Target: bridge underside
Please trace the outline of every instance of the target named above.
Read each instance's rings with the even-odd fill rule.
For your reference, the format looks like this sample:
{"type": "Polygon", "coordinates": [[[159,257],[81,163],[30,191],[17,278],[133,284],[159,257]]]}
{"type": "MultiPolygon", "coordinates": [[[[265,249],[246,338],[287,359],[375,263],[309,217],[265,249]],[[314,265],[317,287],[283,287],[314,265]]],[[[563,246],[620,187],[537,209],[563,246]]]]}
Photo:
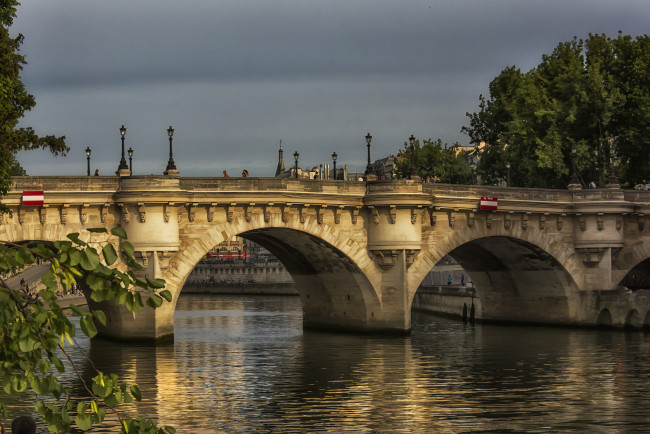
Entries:
{"type": "Polygon", "coordinates": [[[573,322],[572,312],[578,301],[577,287],[562,265],[547,253],[533,245],[520,240],[507,237],[485,237],[465,244],[453,250],[450,254],[459,263],[472,279],[480,300],[480,318],[484,320],[568,324],[573,322]]]}
{"type": "Polygon", "coordinates": [[[239,235],[266,248],[283,263],[293,278],[301,298],[303,310],[303,322],[305,327],[318,328],[318,327],[355,329],[359,330],[381,326],[374,321],[375,313],[379,313],[381,309],[375,291],[362,271],[348,258],[341,252],[326,242],[307,233],[288,229],[275,228],[252,230],[239,235]]]}

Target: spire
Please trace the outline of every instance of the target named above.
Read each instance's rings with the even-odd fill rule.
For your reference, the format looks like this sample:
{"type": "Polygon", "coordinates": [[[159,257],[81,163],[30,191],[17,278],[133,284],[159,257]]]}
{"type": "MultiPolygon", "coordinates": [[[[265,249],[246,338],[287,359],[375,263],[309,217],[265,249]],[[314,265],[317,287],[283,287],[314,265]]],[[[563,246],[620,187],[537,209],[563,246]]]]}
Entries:
{"type": "Polygon", "coordinates": [[[275,175],[276,177],[280,176],[284,171],[285,173],[285,168],[283,158],[282,140],[280,140],[279,157],[278,163],[275,175]]]}

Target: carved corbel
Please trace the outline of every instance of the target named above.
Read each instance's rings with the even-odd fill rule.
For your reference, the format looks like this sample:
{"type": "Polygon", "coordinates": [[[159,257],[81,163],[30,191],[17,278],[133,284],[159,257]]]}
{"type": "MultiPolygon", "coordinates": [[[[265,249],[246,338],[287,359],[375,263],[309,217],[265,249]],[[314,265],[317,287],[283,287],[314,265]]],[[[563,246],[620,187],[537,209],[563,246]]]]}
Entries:
{"type": "Polygon", "coordinates": [[[145,223],[146,221],[146,207],[144,203],[141,202],[137,204],[138,206],[138,214],[139,220],[141,223],[145,223]]]}
{"type": "Polygon", "coordinates": [[[540,230],[544,230],[546,225],[546,221],[548,214],[549,213],[545,213],[541,215],[540,214],[539,226],[540,230]]]}
{"type": "Polygon", "coordinates": [[[122,203],[118,203],[118,207],[119,205],[121,209],[122,222],[125,223],[129,223],[130,221],[130,214],[128,210],[128,206],[126,204],[122,203]]]}
{"type": "Polygon", "coordinates": [[[566,215],[566,213],[562,213],[557,216],[556,227],[558,231],[562,231],[563,226],[564,218],[566,215]]]}
{"type": "Polygon", "coordinates": [[[449,211],[448,214],[448,222],[450,227],[453,228],[455,224],[455,216],[452,211],[449,211]]]}
{"type": "Polygon", "coordinates": [[[508,212],[508,213],[504,215],[504,229],[508,230],[511,228],[512,220],[512,212],[508,212]]]}
{"type": "Polygon", "coordinates": [[[586,266],[591,267],[595,267],[601,262],[605,252],[605,248],[580,248],[575,250],[582,256],[582,261],[586,266]]]}
{"type": "Polygon", "coordinates": [[[436,210],[434,207],[430,207],[428,211],[429,213],[429,218],[430,224],[433,228],[436,224],[437,218],[436,213],[435,215],[436,210]]]}
{"type": "Polygon", "coordinates": [[[207,212],[207,221],[209,222],[213,222],[217,203],[210,203],[212,204],[208,205],[206,210],[207,212]]]}
{"type": "Polygon", "coordinates": [[[100,207],[100,220],[102,223],[106,223],[110,204],[106,203],[100,207]]]}
{"type": "Polygon", "coordinates": [[[601,213],[597,213],[597,229],[601,232],[604,228],[603,215],[605,214],[601,213]]]}
{"type": "Polygon", "coordinates": [[[271,207],[275,204],[273,203],[269,203],[263,207],[263,218],[266,223],[270,222],[271,211],[271,207]]]}
{"type": "Polygon", "coordinates": [[[323,222],[323,215],[326,208],[327,208],[326,205],[320,205],[322,206],[317,206],[316,209],[317,222],[318,224],[322,224],[323,222]]]}
{"type": "Polygon", "coordinates": [[[371,216],[374,223],[377,224],[379,223],[379,216],[378,209],[375,207],[371,206],[370,208],[369,206],[369,212],[371,216]]]}
{"type": "Polygon", "coordinates": [[[84,204],[80,207],[79,212],[80,221],[82,224],[86,224],[88,220],[88,216],[87,213],[89,205],[90,204],[84,204]]]}
{"type": "Polygon", "coordinates": [[[340,224],[340,220],[341,212],[343,207],[341,206],[333,208],[334,222],[336,224],[340,224]]]}
{"type": "Polygon", "coordinates": [[[471,228],[474,225],[475,221],[475,214],[472,212],[468,211],[467,213],[466,211],[467,226],[471,228]]]}
{"type": "Polygon", "coordinates": [[[640,232],[643,232],[645,227],[645,214],[641,213],[639,213],[638,215],[637,213],[638,224],[638,228],[640,232]]]}
{"type": "Polygon", "coordinates": [[[252,216],[256,203],[248,203],[250,204],[244,206],[244,212],[245,220],[246,222],[250,222],[252,218],[252,216]]]}
{"type": "Polygon", "coordinates": [[[281,206],[281,218],[282,222],[288,222],[289,218],[289,216],[290,204],[285,205],[281,206]]]}
{"type": "Polygon", "coordinates": [[[69,210],[69,204],[65,204],[61,206],[60,211],[60,218],[61,224],[65,225],[67,221],[67,217],[69,210]]]}
{"type": "Polygon", "coordinates": [[[616,221],[616,230],[619,231],[620,231],[623,226],[623,221],[622,217],[617,216],[616,221]]]}
{"type": "Polygon", "coordinates": [[[227,203],[225,206],[226,215],[228,223],[233,221],[233,208],[235,207],[236,203],[231,203],[228,205],[227,203]]]}
{"type": "Polygon", "coordinates": [[[522,230],[524,230],[528,227],[527,226],[529,218],[530,212],[528,212],[522,215],[521,226],[522,230]]]}
{"type": "MultiPolygon", "coordinates": [[[[25,212],[22,206],[19,206],[17,210],[18,223],[22,225],[24,222],[25,212]]],[[[64,223],[63,221],[62,223],[64,223]]]]}
{"type": "Polygon", "coordinates": [[[198,205],[198,203],[190,203],[187,205],[188,211],[188,218],[189,222],[194,222],[196,217],[196,208],[198,205]]]}
{"type": "Polygon", "coordinates": [[[43,206],[39,208],[39,219],[41,224],[46,224],[47,218],[47,210],[48,206],[44,204],[43,206]]]}
{"type": "MultiPolygon", "coordinates": [[[[586,229],[586,219],[584,215],[580,214],[576,214],[576,216],[578,220],[579,227],[581,231],[585,231],[586,229]]],[[[561,230],[561,226],[560,228],[557,230],[561,230]]]]}
{"type": "MultiPolygon", "coordinates": [[[[396,222],[396,207],[394,206],[390,206],[389,211],[389,220],[391,224],[395,224],[396,222]]],[[[378,223],[378,221],[375,221],[375,223],[378,223]]]]}
{"type": "Polygon", "coordinates": [[[173,207],[174,205],[175,204],[171,202],[167,204],[164,204],[163,207],[163,218],[165,223],[169,222],[170,216],[170,211],[173,207]]]}
{"type": "Polygon", "coordinates": [[[492,213],[488,213],[486,217],[486,228],[491,228],[493,219],[493,217],[492,213]]]}
{"type": "Polygon", "coordinates": [[[416,208],[412,208],[411,211],[411,223],[414,224],[417,222],[417,210],[416,208]]]}
{"type": "Polygon", "coordinates": [[[351,223],[356,225],[358,220],[359,210],[361,208],[357,207],[353,207],[351,210],[351,223]]]}
{"type": "Polygon", "coordinates": [[[309,210],[307,210],[310,205],[308,204],[303,204],[298,207],[300,224],[301,223],[305,223],[307,212],[309,210]]]}

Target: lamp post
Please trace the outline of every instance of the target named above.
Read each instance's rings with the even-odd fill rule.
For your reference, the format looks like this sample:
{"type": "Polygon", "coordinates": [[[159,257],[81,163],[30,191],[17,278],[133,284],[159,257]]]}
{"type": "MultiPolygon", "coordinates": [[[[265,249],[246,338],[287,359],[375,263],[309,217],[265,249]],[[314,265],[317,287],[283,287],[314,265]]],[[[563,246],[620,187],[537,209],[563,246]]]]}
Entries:
{"type": "Polygon", "coordinates": [[[87,176],[90,176],[90,160],[91,150],[88,146],[85,151],[87,158],[87,176]]]}
{"type": "Polygon", "coordinates": [[[294,156],[295,164],[295,177],[297,180],[298,176],[298,166],[299,154],[296,150],[293,155],[294,156]]]}
{"type": "Polygon", "coordinates": [[[333,179],[335,180],[337,179],[336,164],[337,158],[337,154],[335,151],[332,155],[333,165],[333,179]]]}
{"type": "Polygon", "coordinates": [[[365,173],[366,176],[371,174],[372,173],[372,169],[370,151],[372,137],[369,132],[365,137],[367,145],[367,165],[365,173]]]}
{"type": "Polygon", "coordinates": [[[177,173],[177,169],[174,162],[173,157],[173,150],[172,146],[174,130],[171,125],[166,132],[168,132],[170,148],[169,146],[169,158],[167,166],[164,175],[168,175],[177,173]]]}
{"type": "Polygon", "coordinates": [[[417,174],[415,170],[414,159],[414,145],[416,138],[412,134],[409,138],[410,147],[411,155],[410,174],[409,179],[413,179],[417,177],[417,174]]]}
{"type": "Polygon", "coordinates": [[[508,162],[506,162],[507,176],[507,182],[506,186],[509,187],[510,187],[510,170],[511,164],[508,160],[508,162]]]}
{"type": "Polygon", "coordinates": [[[132,148],[130,148],[128,149],[129,161],[129,169],[132,175],[132,162],[133,152],[134,152],[132,148]]]}
{"type": "Polygon", "coordinates": [[[117,173],[121,176],[127,175],[128,176],[129,175],[128,171],[128,167],[126,162],[124,146],[126,129],[123,124],[120,129],[121,139],[121,158],[117,173]]]}

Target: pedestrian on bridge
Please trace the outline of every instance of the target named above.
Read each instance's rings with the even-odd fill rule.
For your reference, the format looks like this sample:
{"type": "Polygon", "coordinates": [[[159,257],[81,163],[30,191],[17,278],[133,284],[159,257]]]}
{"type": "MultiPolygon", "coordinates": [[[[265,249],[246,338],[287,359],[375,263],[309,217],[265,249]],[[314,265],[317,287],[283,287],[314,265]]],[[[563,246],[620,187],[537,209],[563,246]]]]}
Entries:
{"type": "Polygon", "coordinates": [[[223,177],[228,178],[229,176],[226,170],[223,170],[223,177]]]}

